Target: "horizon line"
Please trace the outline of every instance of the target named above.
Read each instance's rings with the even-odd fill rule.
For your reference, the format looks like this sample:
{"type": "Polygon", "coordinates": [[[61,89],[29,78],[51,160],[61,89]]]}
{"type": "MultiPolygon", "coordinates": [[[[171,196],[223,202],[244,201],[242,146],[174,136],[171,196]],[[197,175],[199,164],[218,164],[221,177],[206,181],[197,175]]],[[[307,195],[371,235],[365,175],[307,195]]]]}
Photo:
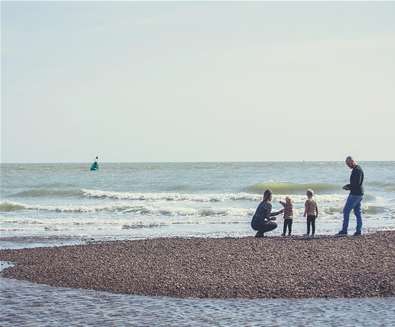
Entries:
{"type": "MultiPolygon", "coordinates": [[[[292,163],[304,163],[302,162],[310,163],[329,162],[344,162],[344,160],[259,160],[231,161],[233,160],[227,161],[220,160],[218,161],[102,161],[98,161],[103,164],[112,164],[116,163],[127,164],[160,164],[158,163],[167,164],[176,164],[199,163],[285,163],[283,162],[292,163]]],[[[40,162],[0,162],[1,165],[6,164],[83,164],[92,162],[93,160],[88,161],[67,161],[69,162],[62,161],[40,162]]],[[[356,160],[359,162],[395,162],[395,158],[394,160],[356,160]]]]}

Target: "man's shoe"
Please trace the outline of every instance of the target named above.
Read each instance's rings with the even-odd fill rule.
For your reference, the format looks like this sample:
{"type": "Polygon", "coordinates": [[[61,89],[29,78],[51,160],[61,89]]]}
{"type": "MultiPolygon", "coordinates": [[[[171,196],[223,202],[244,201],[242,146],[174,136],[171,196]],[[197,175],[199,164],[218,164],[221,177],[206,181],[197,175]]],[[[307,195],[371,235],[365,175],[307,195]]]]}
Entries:
{"type": "Polygon", "coordinates": [[[339,231],[336,235],[337,236],[342,236],[347,235],[347,232],[343,231],[339,231]]]}
{"type": "Polygon", "coordinates": [[[362,235],[360,231],[358,233],[358,231],[354,233],[354,236],[361,236],[362,235]]]}

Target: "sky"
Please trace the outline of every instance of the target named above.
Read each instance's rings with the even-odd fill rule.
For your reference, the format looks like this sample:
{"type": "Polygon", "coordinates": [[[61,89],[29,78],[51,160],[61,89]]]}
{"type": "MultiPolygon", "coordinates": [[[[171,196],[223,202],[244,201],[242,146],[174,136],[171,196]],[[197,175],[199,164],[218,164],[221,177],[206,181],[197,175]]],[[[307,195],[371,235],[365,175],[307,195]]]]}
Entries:
{"type": "Polygon", "coordinates": [[[111,162],[206,161],[254,161],[343,160],[349,153],[360,160],[395,160],[395,2],[345,2],[339,3],[307,2],[76,2],[9,2],[1,1],[1,162],[88,162],[98,155],[101,161],[111,162]]]}

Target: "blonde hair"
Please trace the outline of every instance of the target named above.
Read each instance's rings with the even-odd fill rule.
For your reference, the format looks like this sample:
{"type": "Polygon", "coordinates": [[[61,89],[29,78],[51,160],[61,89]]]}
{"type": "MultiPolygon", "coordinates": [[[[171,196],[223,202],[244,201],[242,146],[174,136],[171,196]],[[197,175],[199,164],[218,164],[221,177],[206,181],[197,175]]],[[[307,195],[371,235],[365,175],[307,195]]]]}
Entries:
{"type": "Polygon", "coordinates": [[[312,189],[308,189],[306,192],[307,197],[312,198],[314,195],[314,191],[312,189]]]}

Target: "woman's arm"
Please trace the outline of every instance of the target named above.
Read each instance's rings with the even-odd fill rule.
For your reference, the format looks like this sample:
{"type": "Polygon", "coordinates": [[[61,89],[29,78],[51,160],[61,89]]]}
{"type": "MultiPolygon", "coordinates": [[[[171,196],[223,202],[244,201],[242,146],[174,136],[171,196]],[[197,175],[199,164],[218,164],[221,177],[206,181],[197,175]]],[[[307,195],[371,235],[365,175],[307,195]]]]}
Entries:
{"type": "Polygon", "coordinates": [[[265,210],[264,217],[265,220],[271,220],[271,216],[272,217],[274,213],[272,213],[272,205],[270,203],[266,203],[265,207],[264,205],[265,210]]]}
{"type": "Polygon", "coordinates": [[[319,214],[318,209],[318,205],[316,203],[316,217],[318,217],[318,212],[319,214]]]}
{"type": "Polygon", "coordinates": [[[271,212],[270,215],[270,217],[275,216],[276,216],[283,213],[284,211],[284,209],[282,209],[280,210],[275,212],[271,212]]]}

